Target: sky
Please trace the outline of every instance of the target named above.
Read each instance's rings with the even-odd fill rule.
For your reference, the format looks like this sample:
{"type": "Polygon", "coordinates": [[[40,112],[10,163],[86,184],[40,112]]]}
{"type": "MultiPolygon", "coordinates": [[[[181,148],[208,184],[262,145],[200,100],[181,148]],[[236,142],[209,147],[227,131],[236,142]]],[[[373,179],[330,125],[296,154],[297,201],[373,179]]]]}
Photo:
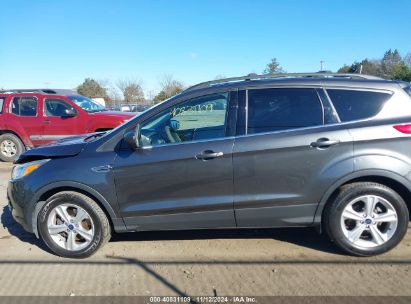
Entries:
{"type": "Polygon", "coordinates": [[[311,72],[320,70],[320,60],[325,61],[324,69],[335,71],[344,64],[350,64],[356,60],[380,58],[388,48],[397,48],[403,56],[411,51],[411,0],[325,0],[256,0],[252,1],[232,0],[173,0],[90,0],[86,1],[72,0],[26,0],[0,0],[0,88],[74,88],[89,76],[106,84],[115,83],[120,79],[139,80],[148,94],[154,94],[159,88],[159,82],[167,74],[187,85],[213,79],[222,75],[228,77],[245,75],[252,72],[261,73],[272,57],[276,57],[287,72],[311,72]]]}

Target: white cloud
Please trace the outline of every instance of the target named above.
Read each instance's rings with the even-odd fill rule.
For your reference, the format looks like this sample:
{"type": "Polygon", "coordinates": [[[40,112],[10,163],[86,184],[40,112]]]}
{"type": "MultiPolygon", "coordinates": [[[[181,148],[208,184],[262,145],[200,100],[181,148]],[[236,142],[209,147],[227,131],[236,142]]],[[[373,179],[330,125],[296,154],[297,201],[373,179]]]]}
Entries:
{"type": "Polygon", "coordinates": [[[198,57],[198,53],[194,52],[190,52],[189,55],[190,58],[195,59],[198,57]]]}

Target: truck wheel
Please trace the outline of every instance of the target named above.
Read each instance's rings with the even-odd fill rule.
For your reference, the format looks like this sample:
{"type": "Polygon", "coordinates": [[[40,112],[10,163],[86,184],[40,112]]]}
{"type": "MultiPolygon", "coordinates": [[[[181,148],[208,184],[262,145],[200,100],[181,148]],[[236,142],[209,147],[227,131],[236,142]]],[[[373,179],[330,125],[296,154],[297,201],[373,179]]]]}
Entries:
{"type": "Polygon", "coordinates": [[[60,256],[70,258],[85,258],[93,254],[111,238],[111,228],[107,217],[104,212],[94,200],[83,194],[71,191],[62,191],[50,197],[38,215],[38,228],[41,238],[54,253],[60,256]]]}
{"type": "Polygon", "coordinates": [[[409,216],[406,204],[401,196],[391,188],[381,184],[369,182],[356,182],[342,187],[335,200],[327,206],[324,215],[324,222],[326,230],[331,239],[342,249],[350,254],[360,256],[370,256],[384,253],[395,247],[403,238],[407,231],[409,216]]]}
{"type": "Polygon", "coordinates": [[[0,158],[2,161],[9,162],[13,162],[19,155],[25,151],[25,148],[23,144],[19,138],[15,135],[10,133],[7,133],[0,136],[0,158]]]}

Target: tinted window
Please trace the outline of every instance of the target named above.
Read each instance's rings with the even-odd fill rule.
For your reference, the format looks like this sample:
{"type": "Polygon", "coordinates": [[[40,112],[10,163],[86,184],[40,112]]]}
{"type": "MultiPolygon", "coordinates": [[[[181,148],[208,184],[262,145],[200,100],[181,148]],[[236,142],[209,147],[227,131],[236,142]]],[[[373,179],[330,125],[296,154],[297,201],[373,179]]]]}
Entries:
{"type": "Polygon", "coordinates": [[[45,112],[46,116],[65,116],[66,112],[64,112],[68,109],[71,110],[74,109],[68,104],[65,101],[57,99],[46,99],[45,104],[45,112]]]}
{"type": "Polygon", "coordinates": [[[0,112],[1,114],[3,110],[4,98],[0,98],[0,112]]]}
{"type": "Polygon", "coordinates": [[[37,99],[34,97],[15,97],[14,99],[13,97],[12,108],[12,113],[16,115],[23,116],[36,116],[37,114],[37,99]]]}
{"type": "Polygon", "coordinates": [[[340,118],[340,120],[344,122],[368,118],[372,117],[379,113],[387,100],[391,97],[391,94],[378,92],[352,90],[330,89],[326,89],[340,118]]]}
{"type": "Polygon", "coordinates": [[[228,98],[228,93],[219,93],[198,97],[181,103],[160,113],[143,124],[141,130],[143,145],[155,145],[209,139],[220,138],[225,136],[225,126],[228,98]]]}
{"type": "Polygon", "coordinates": [[[409,86],[403,89],[407,92],[405,93],[409,93],[407,94],[411,96],[411,86],[409,86]]]}
{"type": "Polygon", "coordinates": [[[283,89],[268,89],[250,90],[248,93],[248,122],[247,133],[256,133],[285,130],[319,125],[323,124],[323,113],[321,104],[314,89],[283,89]]]}

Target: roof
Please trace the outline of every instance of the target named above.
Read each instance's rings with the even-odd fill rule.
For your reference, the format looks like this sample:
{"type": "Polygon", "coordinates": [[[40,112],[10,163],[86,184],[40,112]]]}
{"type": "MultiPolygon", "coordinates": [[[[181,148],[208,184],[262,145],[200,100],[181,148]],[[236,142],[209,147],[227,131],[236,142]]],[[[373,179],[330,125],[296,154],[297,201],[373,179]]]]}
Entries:
{"type": "Polygon", "coordinates": [[[328,85],[359,87],[379,88],[380,89],[391,88],[395,85],[399,85],[397,81],[387,80],[375,76],[360,74],[348,74],[326,73],[294,73],[290,74],[275,74],[261,75],[251,74],[246,76],[220,79],[217,80],[204,82],[190,87],[183,91],[183,94],[207,88],[235,88],[266,85],[314,85],[319,86],[327,84],[328,85]]]}
{"type": "Polygon", "coordinates": [[[16,89],[0,90],[0,93],[4,94],[27,93],[47,94],[51,94],[62,95],[66,96],[69,95],[79,95],[76,91],[72,90],[62,89],[51,89],[48,88],[44,89],[16,89]]]}

